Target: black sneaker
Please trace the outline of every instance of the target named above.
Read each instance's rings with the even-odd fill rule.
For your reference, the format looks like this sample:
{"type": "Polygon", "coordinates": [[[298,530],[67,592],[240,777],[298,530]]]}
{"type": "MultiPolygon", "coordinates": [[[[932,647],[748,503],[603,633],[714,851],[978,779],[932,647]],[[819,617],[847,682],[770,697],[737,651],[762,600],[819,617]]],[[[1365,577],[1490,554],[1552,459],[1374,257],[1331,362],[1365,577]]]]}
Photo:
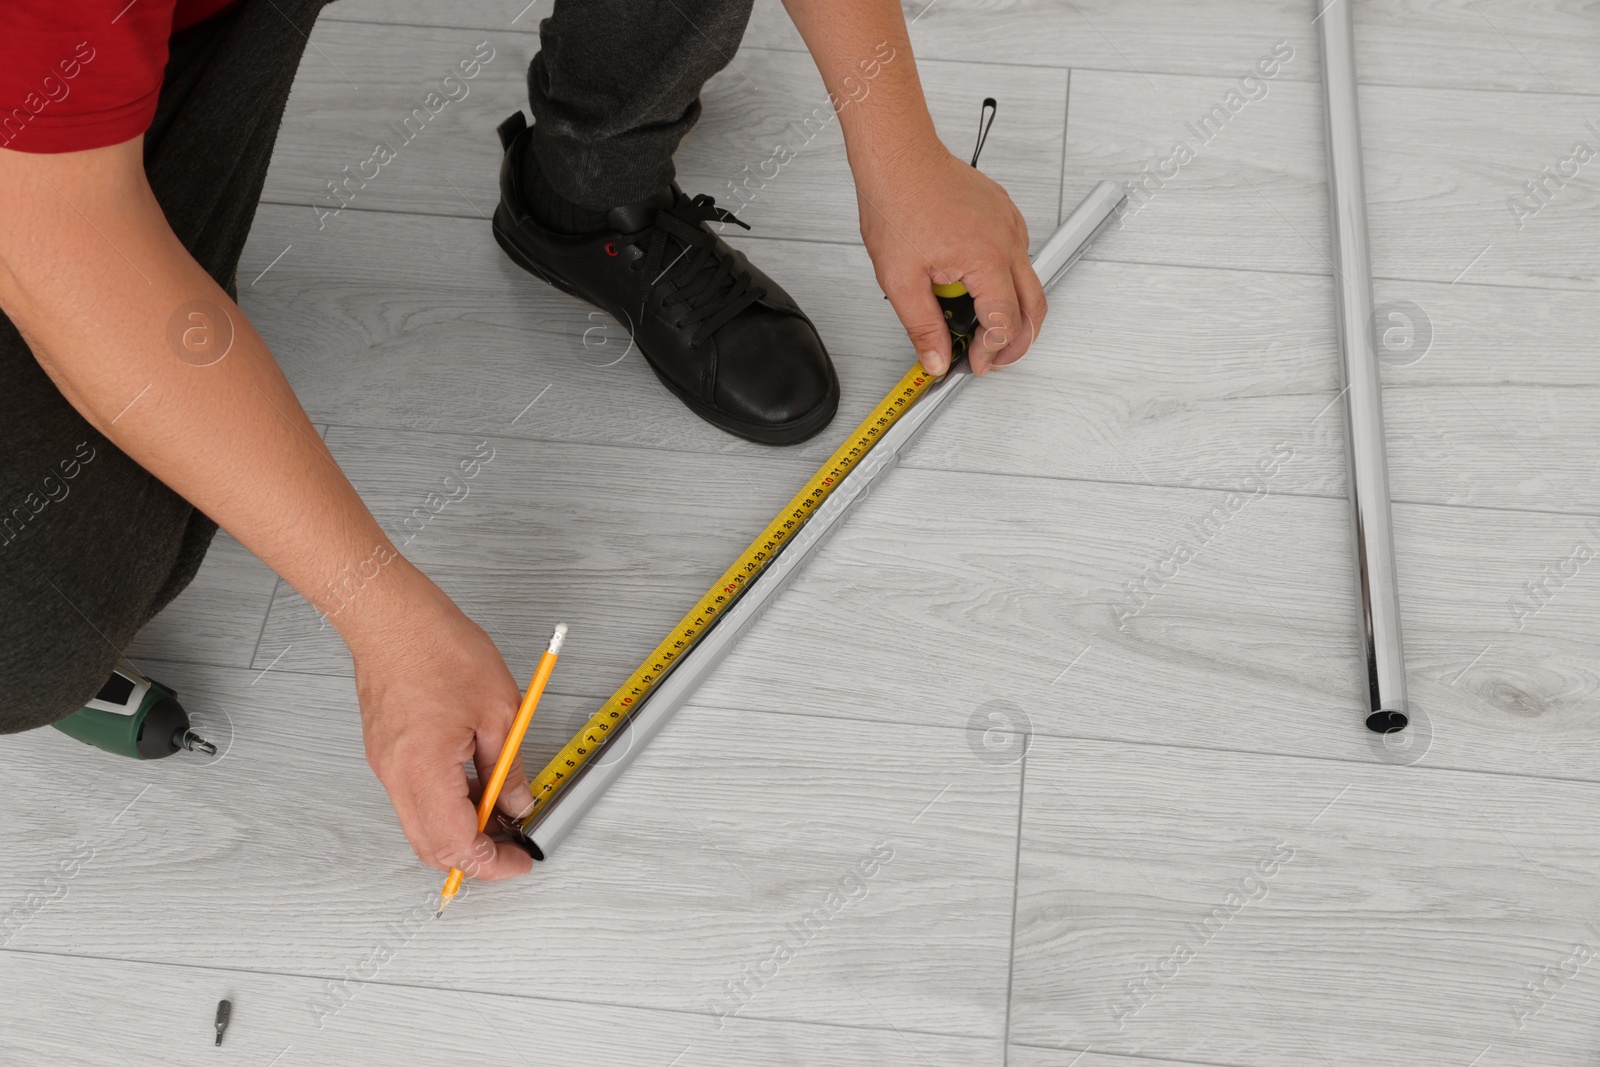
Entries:
{"type": "Polygon", "coordinates": [[[826,426],[836,411],[840,390],[835,370],[814,325],[782,288],[708,229],[706,222],[729,221],[748,227],[708,196],[686,197],[675,184],[649,200],[611,209],[603,230],[575,236],[552,232],[530,214],[520,188],[531,131],[520,111],[498,128],[505,155],[500,174],[501,198],[493,217],[494,237],[514,262],[547,282],[606,311],[629,330],[637,346],[661,381],[700,417],[729,432],[759,443],[779,445],[806,441],[826,426]]]}

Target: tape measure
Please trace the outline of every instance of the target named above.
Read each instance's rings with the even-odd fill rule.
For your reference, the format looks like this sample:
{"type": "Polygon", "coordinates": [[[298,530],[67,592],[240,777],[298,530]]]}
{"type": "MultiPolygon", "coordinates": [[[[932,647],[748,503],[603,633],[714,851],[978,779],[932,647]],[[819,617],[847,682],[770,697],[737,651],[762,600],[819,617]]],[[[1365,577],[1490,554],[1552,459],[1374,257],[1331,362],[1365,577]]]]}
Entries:
{"type": "Polygon", "coordinates": [[[762,571],[832,492],[835,486],[936,379],[918,364],[908,371],[880,403],[684,617],[670,634],[530,783],[535,804],[520,822],[525,831],[561,789],[591,758],[689,648],[726,612],[745,587],[762,571]]]}

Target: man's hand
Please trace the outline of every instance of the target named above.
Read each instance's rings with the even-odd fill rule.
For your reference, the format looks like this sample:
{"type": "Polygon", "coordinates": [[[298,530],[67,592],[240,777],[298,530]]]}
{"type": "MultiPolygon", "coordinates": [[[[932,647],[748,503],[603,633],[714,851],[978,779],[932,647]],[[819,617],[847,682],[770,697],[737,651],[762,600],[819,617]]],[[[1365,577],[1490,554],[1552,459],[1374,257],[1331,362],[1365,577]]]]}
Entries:
{"type": "Polygon", "coordinates": [[[916,348],[921,363],[932,374],[942,374],[951,366],[951,337],[931,285],[961,282],[973,298],[980,329],[968,349],[971,365],[977,375],[1016,362],[1027,352],[1048,310],[1043,289],[1029,261],[1027,225],[1003,187],[935,143],[918,158],[893,168],[863,167],[856,173],[862,235],[878,280],[916,348]]]}
{"type": "Polygon", "coordinates": [[[862,234],[878,279],[929,372],[943,375],[951,361],[951,338],[931,285],[960,282],[973,298],[980,327],[968,353],[976,374],[1013,363],[1025,354],[1044,318],[1047,302],[1028,258],[1028,237],[1025,222],[1003,188],[949,152],[938,139],[925,101],[899,0],[783,0],[811,52],[840,121],[857,190],[862,234]]]}
{"type": "MultiPolygon", "coordinates": [[[[385,600],[404,604],[394,616],[404,623],[350,633],[368,762],[387,790],[407,838],[420,860],[442,871],[456,866],[473,879],[496,880],[528,873],[532,860],[526,852],[506,842],[496,843],[477,829],[476,788],[465,775],[465,762],[475,762],[479,784],[489,778],[519,706],[521,694],[491,639],[420,573],[408,568],[381,575],[371,587],[385,600]],[[383,582],[393,582],[393,590],[381,590],[383,582]]],[[[511,817],[524,814],[533,804],[520,760],[513,764],[496,806],[511,817]]]]}

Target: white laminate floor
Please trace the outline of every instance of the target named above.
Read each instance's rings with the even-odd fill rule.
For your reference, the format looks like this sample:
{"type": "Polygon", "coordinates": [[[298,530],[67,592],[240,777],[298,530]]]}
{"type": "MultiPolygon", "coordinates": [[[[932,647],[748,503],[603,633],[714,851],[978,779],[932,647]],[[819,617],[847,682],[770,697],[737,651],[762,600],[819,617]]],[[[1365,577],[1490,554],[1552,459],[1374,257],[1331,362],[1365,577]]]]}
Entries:
{"type": "MultiPolygon", "coordinates": [[[[1410,314],[1419,347],[1383,367],[1416,746],[1387,752],[1363,728],[1333,322],[1317,44],[1310,0],[938,0],[907,15],[939,131],[967,152],[984,95],[1001,101],[983,167],[1011,190],[1038,243],[1098,179],[1127,179],[1186,140],[1195,157],[1067,275],[1033,356],[968,390],[785,594],[683,714],[554,857],[521,882],[482,888],[439,923],[418,919],[440,879],[414,859],[364,761],[349,659],[303,600],[224,534],[194,584],[131,650],[229,747],[220,762],[121,763],[47,729],[0,742],[0,916],[16,915],[0,945],[0,1065],[741,1064],[1066,1067],[1595,1064],[1600,1047],[1600,431],[1600,162],[1590,163],[1520,225],[1506,203],[1581,141],[1600,151],[1600,12],[1577,0],[1343,0],[1355,4],[1376,299],[1410,314]],[[1235,490],[1252,494],[1136,615],[1118,614],[1124,593],[1235,490]],[[1187,128],[1274,48],[1293,53],[1264,90],[1203,145],[1187,128]],[[774,969],[773,948],[843,884],[850,902],[774,969]],[[222,996],[235,1004],[226,1044],[211,1046],[211,1013],[222,996]],[[858,887],[845,881],[867,855],[887,856],[858,887]],[[1512,609],[1539,582],[1538,611],[1512,609]]],[[[243,307],[274,348],[309,413],[380,519],[397,525],[479,441],[496,449],[466,499],[438,514],[406,551],[491,632],[519,677],[558,617],[574,634],[526,750],[535,768],[617,683],[912,360],[862,248],[838,129],[820,135],[743,213],[755,230],[735,240],[807,307],[836,358],[845,398],[829,432],[790,451],[746,445],[700,423],[659,386],[617,329],[512,266],[490,238],[501,118],[519,106],[547,0],[345,0],[326,11],[303,64],[240,276],[243,307]],[[480,40],[495,51],[471,89],[320,230],[312,200],[480,40]]],[[[677,157],[684,188],[714,194],[824,97],[815,69],[778,2],[761,0],[735,64],[706,87],[704,117],[677,157]]]]}

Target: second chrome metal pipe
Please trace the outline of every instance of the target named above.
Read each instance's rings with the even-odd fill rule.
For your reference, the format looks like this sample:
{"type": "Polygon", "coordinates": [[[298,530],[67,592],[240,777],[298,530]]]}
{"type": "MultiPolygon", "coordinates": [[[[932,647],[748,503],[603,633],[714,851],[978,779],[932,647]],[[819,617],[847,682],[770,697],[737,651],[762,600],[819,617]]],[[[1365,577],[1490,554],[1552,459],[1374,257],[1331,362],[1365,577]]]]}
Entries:
{"type": "Polygon", "coordinates": [[[1380,375],[1374,335],[1373,304],[1357,83],[1355,75],[1352,0],[1319,0],[1318,24],[1326,105],[1327,166],[1338,339],[1344,387],[1345,431],[1360,629],[1369,702],[1368,729],[1385,734],[1406,727],[1409,716],[1387,466],[1380,375]]]}

